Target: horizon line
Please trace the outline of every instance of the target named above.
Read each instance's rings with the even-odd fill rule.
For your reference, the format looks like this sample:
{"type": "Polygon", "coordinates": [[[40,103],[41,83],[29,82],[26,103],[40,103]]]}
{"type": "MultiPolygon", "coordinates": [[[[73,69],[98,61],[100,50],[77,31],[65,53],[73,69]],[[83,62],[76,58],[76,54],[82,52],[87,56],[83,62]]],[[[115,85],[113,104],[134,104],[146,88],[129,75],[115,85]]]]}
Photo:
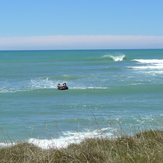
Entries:
{"type": "Polygon", "coordinates": [[[163,50],[163,48],[142,48],[138,49],[140,48],[136,49],[137,48],[133,49],[135,48],[131,49],[129,48],[127,49],[123,48],[125,49],[39,49],[41,50],[37,49],[30,49],[32,50],[28,49],[12,50],[13,49],[5,50],[0,50],[0,52],[7,51],[94,51],[92,50],[96,51],[100,50],[99,51],[105,50],[103,51],[108,50],[163,50]]]}
{"type": "Polygon", "coordinates": [[[131,35],[57,35],[55,36],[16,36],[0,37],[0,50],[74,50],[101,49],[162,49],[163,47],[163,36],[159,36],[131,35]]]}

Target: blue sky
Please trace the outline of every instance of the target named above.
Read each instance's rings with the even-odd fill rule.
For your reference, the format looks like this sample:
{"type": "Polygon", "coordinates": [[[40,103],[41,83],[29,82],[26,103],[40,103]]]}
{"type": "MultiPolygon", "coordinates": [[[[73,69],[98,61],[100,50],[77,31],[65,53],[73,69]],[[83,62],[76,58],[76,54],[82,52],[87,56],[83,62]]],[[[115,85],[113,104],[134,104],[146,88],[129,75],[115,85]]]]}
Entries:
{"type": "Polygon", "coordinates": [[[163,25],[162,21],[163,15],[163,1],[159,0],[1,0],[0,11],[0,50],[42,49],[109,49],[141,48],[163,48],[163,25]]]}

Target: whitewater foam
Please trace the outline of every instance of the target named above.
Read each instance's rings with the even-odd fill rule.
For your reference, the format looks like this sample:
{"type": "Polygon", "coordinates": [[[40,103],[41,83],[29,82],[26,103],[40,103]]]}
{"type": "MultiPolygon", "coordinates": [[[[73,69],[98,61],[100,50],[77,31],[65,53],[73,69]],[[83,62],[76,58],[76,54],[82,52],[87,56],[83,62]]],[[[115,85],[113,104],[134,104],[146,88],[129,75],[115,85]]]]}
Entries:
{"type": "Polygon", "coordinates": [[[24,85],[12,86],[13,87],[9,86],[5,86],[1,88],[0,89],[0,93],[12,93],[24,91],[29,91],[41,89],[57,89],[57,84],[60,83],[67,83],[68,87],[72,90],[78,90],[95,89],[108,89],[108,87],[102,87],[94,86],[96,87],[81,85],[83,86],[76,86],[76,83],[72,82],[57,80],[49,80],[49,78],[44,79],[40,78],[37,78],[39,79],[33,79],[29,81],[24,83],[24,85]]]}
{"type": "Polygon", "coordinates": [[[129,68],[138,69],[163,69],[163,65],[156,65],[154,66],[139,66],[131,67],[129,68]]]}
{"type": "Polygon", "coordinates": [[[149,64],[147,63],[152,64],[163,64],[163,59],[158,60],[160,59],[135,59],[132,61],[136,61],[140,63],[146,63],[149,64]]]}
{"type": "MultiPolygon", "coordinates": [[[[50,148],[56,149],[65,148],[69,146],[71,144],[77,144],[81,143],[84,139],[91,138],[101,138],[106,137],[111,138],[113,137],[113,133],[110,132],[105,134],[103,133],[107,130],[111,128],[104,128],[100,130],[88,131],[90,130],[83,132],[69,132],[71,131],[65,132],[64,131],[63,136],[58,137],[60,138],[43,139],[31,138],[26,141],[26,142],[34,145],[40,148],[45,149],[52,149],[50,148]]],[[[0,143],[0,147],[8,147],[18,144],[15,142],[11,143],[0,143]]],[[[113,130],[112,128],[111,130],[113,130]]]]}
{"type": "MultiPolygon", "coordinates": [[[[17,92],[24,91],[24,89],[23,89],[16,87],[3,87],[1,88],[0,89],[0,93],[13,93],[17,92]]],[[[26,89],[27,92],[29,90],[27,89],[26,89]]]]}
{"type": "Polygon", "coordinates": [[[106,87],[71,87],[71,89],[80,89],[78,90],[82,89],[80,90],[89,89],[109,89],[106,87]]]}
{"type": "Polygon", "coordinates": [[[132,61],[135,61],[142,65],[143,66],[136,66],[130,67],[128,68],[139,69],[157,69],[158,70],[163,69],[163,60],[161,59],[135,59],[132,61]]]}
{"type": "Polygon", "coordinates": [[[54,83],[53,81],[48,79],[48,78],[44,79],[33,79],[29,82],[32,82],[30,84],[31,88],[36,89],[51,88],[56,88],[57,84],[57,82],[54,83]]]}
{"type": "Polygon", "coordinates": [[[56,149],[65,148],[69,146],[67,145],[73,144],[77,144],[81,143],[84,139],[89,138],[101,138],[105,136],[106,138],[106,136],[111,138],[113,135],[114,134],[110,133],[105,134],[102,132],[108,129],[101,129],[101,131],[97,130],[90,132],[91,131],[81,132],[66,132],[65,131],[64,136],[62,136],[57,139],[53,139],[49,140],[45,139],[36,139],[32,138],[28,140],[28,143],[31,143],[43,149],[58,148],[56,149]]]}
{"type": "Polygon", "coordinates": [[[17,144],[13,142],[14,143],[0,143],[0,147],[2,148],[9,147],[17,144]]]}

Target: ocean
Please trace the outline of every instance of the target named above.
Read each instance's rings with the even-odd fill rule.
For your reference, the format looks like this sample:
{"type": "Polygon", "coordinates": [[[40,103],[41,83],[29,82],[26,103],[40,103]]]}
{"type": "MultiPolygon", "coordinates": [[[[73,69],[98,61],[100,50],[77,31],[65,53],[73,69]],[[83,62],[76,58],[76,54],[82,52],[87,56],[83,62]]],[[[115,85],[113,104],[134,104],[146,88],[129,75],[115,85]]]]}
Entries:
{"type": "Polygon", "coordinates": [[[14,144],[18,141],[26,141],[34,144],[44,149],[66,147],[72,143],[79,143],[86,138],[106,136],[110,138],[114,138],[120,133],[131,135],[142,130],[157,129],[162,129],[163,111],[163,50],[161,49],[147,50],[77,50],[31,51],[0,51],[0,74],[1,78],[0,83],[0,146],[5,146],[14,144]],[[57,90],[57,83],[67,83],[69,90],[57,90]]]}

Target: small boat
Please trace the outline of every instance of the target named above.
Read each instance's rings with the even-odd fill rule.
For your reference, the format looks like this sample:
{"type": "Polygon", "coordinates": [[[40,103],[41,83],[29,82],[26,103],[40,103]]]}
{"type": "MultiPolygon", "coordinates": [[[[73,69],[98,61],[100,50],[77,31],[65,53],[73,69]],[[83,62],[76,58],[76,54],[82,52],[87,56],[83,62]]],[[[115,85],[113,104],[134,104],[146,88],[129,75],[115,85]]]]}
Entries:
{"type": "Polygon", "coordinates": [[[67,90],[69,88],[67,86],[63,88],[59,88],[58,90],[67,90]]]}

